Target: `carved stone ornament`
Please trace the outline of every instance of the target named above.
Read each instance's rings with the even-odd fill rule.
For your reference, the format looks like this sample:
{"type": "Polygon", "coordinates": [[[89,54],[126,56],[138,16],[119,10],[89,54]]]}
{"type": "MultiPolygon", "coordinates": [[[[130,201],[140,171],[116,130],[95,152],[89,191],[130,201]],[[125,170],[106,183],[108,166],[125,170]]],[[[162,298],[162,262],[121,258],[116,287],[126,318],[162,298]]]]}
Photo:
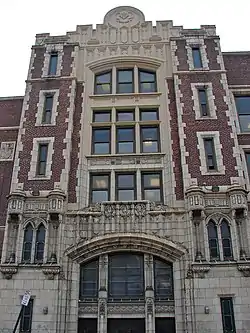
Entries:
{"type": "Polygon", "coordinates": [[[238,263],[237,267],[240,272],[243,272],[241,273],[245,276],[243,277],[250,277],[250,262],[244,262],[246,263],[242,262],[244,263],[238,263]]]}
{"type": "Polygon", "coordinates": [[[90,304],[90,303],[88,304],[80,302],[79,303],[79,307],[78,314],[79,316],[87,314],[97,314],[98,310],[97,304],[90,304]]]}
{"type": "Polygon", "coordinates": [[[144,14],[139,10],[133,7],[127,6],[120,6],[122,7],[117,7],[111,10],[105,15],[104,20],[104,24],[109,25],[115,27],[121,27],[125,25],[127,25],[134,26],[140,22],[144,22],[145,20],[144,14]]]}
{"type": "Polygon", "coordinates": [[[146,308],[147,312],[147,315],[151,315],[153,314],[154,302],[152,298],[147,298],[146,300],[146,304],[147,310],[146,308]]]}
{"type": "Polygon", "coordinates": [[[175,311],[175,307],[174,305],[160,304],[156,304],[155,307],[155,312],[158,313],[174,313],[175,311]]]}
{"type": "Polygon", "coordinates": [[[43,265],[42,270],[45,275],[46,275],[48,280],[54,280],[55,276],[56,274],[57,276],[60,272],[60,266],[48,265],[43,265]]]}
{"type": "Polygon", "coordinates": [[[103,316],[105,316],[106,312],[106,306],[107,308],[106,299],[100,299],[99,302],[99,314],[103,316]]]}
{"type": "Polygon", "coordinates": [[[133,13],[130,11],[126,11],[124,10],[116,14],[116,22],[123,24],[124,23],[128,23],[132,21],[134,17],[133,13]]]}
{"type": "Polygon", "coordinates": [[[10,141],[8,142],[1,142],[0,149],[0,161],[9,161],[13,160],[15,148],[15,142],[10,141]]]}
{"type": "Polygon", "coordinates": [[[18,267],[13,265],[8,265],[8,264],[6,265],[2,265],[0,266],[0,270],[3,275],[4,278],[10,280],[8,279],[12,279],[12,276],[17,273],[18,269],[18,267]]]}
{"type": "Polygon", "coordinates": [[[205,274],[209,272],[211,268],[211,265],[207,263],[203,262],[205,263],[196,263],[192,264],[192,265],[189,271],[188,272],[188,278],[196,277],[201,278],[205,278],[205,274]]]}
{"type": "Polygon", "coordinates": [[[145,309],[144,305],[134,304],[109,304],[108,307],[108,314],[143,314],[145,313],[145,309]]]}

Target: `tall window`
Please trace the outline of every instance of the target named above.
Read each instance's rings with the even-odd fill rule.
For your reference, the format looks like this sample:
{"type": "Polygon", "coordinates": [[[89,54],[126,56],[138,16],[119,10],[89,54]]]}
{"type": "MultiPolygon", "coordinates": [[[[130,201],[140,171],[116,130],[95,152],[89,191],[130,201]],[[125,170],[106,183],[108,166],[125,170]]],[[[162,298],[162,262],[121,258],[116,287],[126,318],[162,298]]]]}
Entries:
{"type": "Polygon", "coordinates": [[[31,224],[28,224],[25,229],[24,234],[23,246],[22,259],[25,262],[30,262],[31,260],[32,247],[33,233],[33,228],[31,224]]]}
{"type": "Polygon", "coordinates": [[[232,259],[233,257],[232,244],[231,237],[230,228],[227,222],[228,221],[223,220],[220,227],[221,233],[222,244],[223,254],[224,259],[232,259]]]}
{"type": "Polygon", "coordinates": [[[141,152],[146,153],[159,152],[159,127],[157,126],[141,126],[141,152]]]}
{"type": "Polygon", "coordinates": [[[198,90],[199,100],[200,106],[201,116],[209,116],[209,108],[207,96],[207,89],[203,88],[203,89],[201,88],[199,89],[198,90]]]}
{"type": "Polygon", "coordinates": [[[81,266],[80,271],[80,299],[89,298],[96,298],[98,294],[99,273],[99,263],[98,259],[97,259],[81,266]]]}
{"type": "Polygon", "coordinates": [[[93,203],[101,202],[105,201],[109,201],[110,191],[110,178],[109,174],[94,174],[90,175],[90,202],[93,203]]]}
{"type": "Polygon", "coordinates": [[[216,155],[215,156],[214,139],[212,138],[205,138],[204,140],[205,156],[206,154],[207,167],[209,171],[213,171],[217,170],[216,155]]]}
{"type": "Polygon", "coordinates": [[[223,297],[225,298],[221,298],[221,309],[223,328],[223,333],[236,333],[235,320],[234,318],[233,301],[231,297],[223,297]]]}
{"type": "Polygon", "coordinates": [[[204,67],[202,65],[202,61],[200,49],[199,47],[193,47],[192,50],[193,62],[194,68],[200,68],[204,67]]]}
{"type": "Polygon", "coordinates": [[[97,127],[99,128],[93,128],[92,141],[92,150],[93,154],[109,154],[110,152],[111,131],[110,128],[103,128],[97,127]]]}
{"type": "Polygon", "coordinates": [[[249,177],[250,175],[250,152],[246,152],[245,155],[247,167],[249,177]]]}
{"type": "Polygon", "coordinates": [[[219,255],[218,236],[217,231],[217,227],[213,221],[209,221],[207,228],[208,232],[208,238],[210,254],[210,258],[219,260],[220,256],[219,255]]]}
{"type": "Polygon", "coordinates": [[[30,300],[27,306],[24,306],[21,317],[20,324],[20,333],[26,332],[25,333],[31,332],[32,327],[32,323],[33,305],[33,299],[30,299],[30,300]]]}
{"type": "Polygon", "coordinates": [[[156,73],[154,72],[147,71],[139,69],[139,92],[142,93],[156,92],[157,91],[156,82],[156,73]]]}
{"type": "Polygon", "coordinates": [[[141,174],[142,180],[142,196],[143,200],[155,201],[156,202],[161,202],[163,197],[162,194],[162,184],[161,173],[159,172],[151,172],[149,173],[147,172],[141,174]]]}
{"type": "Polygon", "coordinates": [[[44,255],[45,237],[45,228],[43,224],[41,224],[38,228],[36,234],[36,241],[35,256],[35,260],[36,262],[40,262],[43,261],[44,255]]]}
{"type": "Polygon", "coordinates": [[[134,153],[135,151],[135,142],[134,127],[118,127],[117,130],[117,153],[134,153]]]}
{"type": "Polygon", "coordinates": [[[133,73],[133,69],[124,69],[122,70],[118,70],[117,73],[117,93],[133,93],[134,91],[134,86],[133,73]]]}
{"type": "Polygon", "coordinates": [[[40,176],[45,176],[46,174],[47,155],[48,153],[48,143],[41,143],[40,145],[39,143],[38,153],[37,170],[37,175],[40,176]]]}
{"type": "Polygon", "coordinates": [[[155,297],[159,299],[173,299],[173,282],[172,269],[172,265],[165,262],[161,260],[157,259],[154,258],[154,273],[155,293],[155,297]]]}
{"type": "Polygon", "coordinates": [[[95,75],[95,94],[111,94],[112,92],[112,72],[110,71],[107,72],[95,75]]]}
{"type": "Polygon", "coordinates": [[[144,291],[144,280],[143,275],[144,271],[143,266],[143,256],[141,255],[126,253],[121,253],[109,257],[109,296],[112,298],[119,298],[117,299],[126,298],[138,298],[143,297],[144,291]]]}
{"type": "Polygon", "coordinates": [[[240,127],[242,132],[249,132],[250,130],[250,95],[246,96],[235,96],[235,101],[238,115],[239,119],[240,127]]]}
{"type": "Polygon", "coordinates": [[[52,52],[50,56],[50,60],[49,67],[48,75],[56,75],[57,71],[58,59],[58,53],[56,52],[52,52]]]}
{"type": "Polygon", "coordinates": [[[51,94],[47,94],[49,95],[45,95],[44,108],[43,116],[42,121],[43,124],[49,124],[51,123],[51,119],[53,104],[53,100],[54,96],[51,94]]]}
{"type": "Polygon", "coordinates": [[[135,174],[133,173],[128,174],[122,173],[116,175],[116,200],[121,201],[126,201],[135,200],[136,198],[136,193],[135,178],[135,174]]]}

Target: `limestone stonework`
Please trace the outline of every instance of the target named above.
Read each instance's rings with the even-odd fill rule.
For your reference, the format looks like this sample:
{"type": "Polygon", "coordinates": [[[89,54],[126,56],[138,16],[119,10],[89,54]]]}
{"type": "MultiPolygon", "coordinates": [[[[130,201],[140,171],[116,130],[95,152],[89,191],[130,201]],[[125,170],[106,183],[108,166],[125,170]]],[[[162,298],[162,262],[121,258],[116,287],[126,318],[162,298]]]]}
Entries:
{"type": "MultiPolygon", "coordinates": [[[[249,189],[249,164],[250,132],[242,131],[235,96],[250,96],[250,52],[222,53],[215,26],[204,25],[197,29],[188,30],[169,21],[158,21],[154,27],[139,9],[127,6],[113,8],[105,15],[103,23],[94,28],[90,25],[78,25],[75,30],[60,36],[38,34],[32,49],[24,96],[0,98],[0,241],[1,248],[0,281],[0,332],[11,332],[20,310],[20,299],[26,290],[31,290],[32,310],[21,318],[19,331],[59,333],[99,333],[144,331],[148,333],[226,333],[230,332],[245,333],[250,331],[249,310],[250,266],[249,189]],[[54,100],[46,105],[47,95],[54,100]]],[[[250,97],[249,112],[244,114],[250,124],[250,97]]]]}

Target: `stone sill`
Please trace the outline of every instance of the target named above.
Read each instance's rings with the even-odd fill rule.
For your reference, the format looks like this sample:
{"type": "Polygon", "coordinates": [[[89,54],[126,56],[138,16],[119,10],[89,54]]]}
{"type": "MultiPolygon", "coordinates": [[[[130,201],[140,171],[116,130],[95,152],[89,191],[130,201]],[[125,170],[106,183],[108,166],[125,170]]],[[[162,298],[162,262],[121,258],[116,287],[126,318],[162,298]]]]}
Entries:
{"type": "Polygon", "coordinates": [[[157,92],[141,93],[137,92],[139,93],[128,93],[120,94],[122,93],[112,94],[99,94],[89,95],[89,98],[92,99],[100,99],[117,98],[121,99],[122,98],[130,98],[132,97],[136,98],[153,97],[158,97],[162,94],[161,92],[157,92]]]}
{"type": "Polygon", "coordinates": [[[159,152],[152,153],[154,152],[150,153],[138,153],[120,154],[107,154],[99,155],[95,154],[91,155],[86,155],[84,156],[88,159],[101,158],[107,159],[105,158],[113,158],[130,157],[136,157],[141,158],[139,157],[158,156],[165,156],[165,153],[159,152]]]}

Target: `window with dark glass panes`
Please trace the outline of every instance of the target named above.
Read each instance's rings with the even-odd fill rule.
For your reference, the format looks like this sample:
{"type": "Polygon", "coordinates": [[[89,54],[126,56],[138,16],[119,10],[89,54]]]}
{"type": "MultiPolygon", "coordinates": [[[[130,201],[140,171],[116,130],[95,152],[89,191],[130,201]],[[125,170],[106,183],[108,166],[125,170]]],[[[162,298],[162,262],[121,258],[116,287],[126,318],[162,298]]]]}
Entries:
{"type": "Polygon", "coordinates": [[[205,88],[199,88],[198,90],[199,100],[200,106],[201,116],[209,116],[209,108],[207,96],[207,89],[205,88]]]}
{"type": "Polygon", "coordinates": [[[134,111],[128,110],[117,110],[116,119],[116,121],[123,122],[135,121],[134,120],[134,111]]]}
{"type": "Polygon", "coordinates": [[[140,121],[157,121],[158,119],[158,110],[156,109],[140,109],[140,121]]]}
{"type": "Polygon", "coordinates": [[[111,111],[105,110],[101,111],[94,111],[93,116],[93,122],[99,123],[104,122],[110,122],[111,120],[111,111]]]}
{"type": "Polygon", "coordinates": [[[48,144],[46,143],[40,143],[38,149],[38,154],[37,171],[37,176],[45,176],[46,174],[47,155],[48,151],[48,144]]]}
{"type": "Polygon", "coordinates": [[[234,318],[233,301],[232,297],[224,297],[220,299],[221,303],[222,325],[223,323],[223,333],[236,333],[235,320],[234,318]]]}
{"type": "Polygon", "coordinates": [[[154,258],[154,275],[155,291],[155,295],[156,299],[173,299],[173,282],[172,269],[172,265],[161,260],[157,259],[154,258]]]}
{"type": "Polygon", "coordinates": [[[156,80],[156,74],[157,73],[153,72],[142,70],[139,69],[139,92],[142,93],[156,92],[157,91],[156,80]]]}
{"type": "Polygon", "coordinates": [[[112,92],[112,72],[110,71],[107,72],[95,75],[95,94],[111,94],[112,92]]]}
{"type": "Polygon", "coordinates": [[[229,225],[227,221],[223,220],[220,226],[221,234],[222,245],[223,255],[224,259],[232,259],[233,257],[232,245],[231,234],[229,225]]]}
{"type": "Polygon", "coordinates": [[[22,260],[25,262],[30,262],[31,260],[32,245],[33,235],[33,228],[31,224],[28,224],[25,229],[24,232],[23,248],[22,255],[22,260]]]}
{"type": "Polygon", "coordinates": [[[218,237],[217,228],[216,224],[212,221],[209,221],[208,226],[207,224],[208,240],[209,244],[210,258],[219,260],[220,258],[219,254],[219,250],[218,237]]]}
{"type": "Polygon", "coordinates": [[[202,62],[201,54],[200,49],[199,47],[194,47],[192,48],[192,52],[193,62],[194,68],[201,68],[203,67],[202,62]]]}
{"type": "Polygon", "coordinates": [[[235,101],[238,115],[240,126],[242,132],[249,132],[250,130],[250,95],[248,96],[235,96],[235,101]]]}
{"type": "Polygon", "coordinates": [[[157,126],[141,126],[141,152],[146,153],[148,153],[159,152],[159,127],[157,126]]]}
{"type": "Polygon", "coordinates": [[[250,177],[250,152],[245,152],[245,155],[247,167],[248,174],[250,177]]]}
{"type": "Polygon", "coordinates": [[[136,194],[135,177],[135,173],[130,173],[128,174],[122,173],[120,174],[116,174],[116,200],[121,201],[125,201],[136,200],[136,194]]]}
{"type": "Polygon", "coordinates": [[[103,128],[97,127],[99,128],[93,128],[92,131],[92,153],[95,154],[109,154],[110,152],[110,143],[111,139],[110,134],[111,136],[111,132],[110,128],[103,128]]]}
{"type": "Polygon", "coordinates": [[[135,140],[134,127],[117,127],[116,132],[117,152],[122,154],[125,153],[133,153],[135,150],[135,140]]]}
{"type": "Polygon", "coordinates": [[[52,52],[50,55],[49,69],[48,74],[49,75],[56,75],[57,71],[58,59],[58,53],[56,52],[52,52]]]}
{"type": "Polygon", "coordinates": [[[51,123],[51,119],[53,104],[53,100],[54,96],[51,94],[47,94],[49,95],[45,95],[44,108],[43,116],[42,121],[43,124],[49,124],[51,123]]]}
{"type": "Polygon", "coordinates": [[[80,301],[81,299],[90,298],[96,298],[98,295],[99,272],[99,261],[98,259],[82,265],[81,264],[80,271],[80,301]]]}
{"type": "Polygon", "coordinates": [[[20,333],[23,332],[27,333],[30,332],[31,332],[32,326],[32,320],[33,308],[33,304],[34,300],[32,299],[30,299],[28,305],[23,307],[23,310],[21,316],[19,329],[20,333]]]}
{"type": "Polygon", "coordinates": [[[143,264],[143,256],[138,254],[122,253],[109,256],[109,298],[138,298],[143,297],[144,291],[144,280],[143,273],[144,275],[143,264]]]}
{"type": "Polygon", "coordinates": [[[133,69],[125,69],[121,70],[117,70],[117,93],[133,93],[134,91],[133,69]]]}
{"type": "Polygon", "coordinates": [[[205,154],[206,156],[207,166],[208,170],[217,170],[216,156],[215,154],[214,143],[214,139],[212,138],[205,138],[204,141],[205,154]]]}
{"type": "Polygon", "coordinates": [[[109,174],[99,174],[97,175],[94,174],[90,175],[90,199],[91,203],[103,202],[104,201],[109,201],[110,187],[110,178],[109,174]]]}
{"type": "Polygon", "coordinates": [[[35,261],[43,261],[44,254],[45,238],[45,228],[43,224],[41,224],[38,228],[36,232],[36,240],[35,257],[35,261]]]}
{"type": "Polygon", "coordinates": [[[162,201],[162,184],[161,173],[159,172],[154,172],[150,173],[144,172],[141,174],[142,184],[142,196],[143,200],[147,200],[151,201],[160,202],[162,201]]]}

